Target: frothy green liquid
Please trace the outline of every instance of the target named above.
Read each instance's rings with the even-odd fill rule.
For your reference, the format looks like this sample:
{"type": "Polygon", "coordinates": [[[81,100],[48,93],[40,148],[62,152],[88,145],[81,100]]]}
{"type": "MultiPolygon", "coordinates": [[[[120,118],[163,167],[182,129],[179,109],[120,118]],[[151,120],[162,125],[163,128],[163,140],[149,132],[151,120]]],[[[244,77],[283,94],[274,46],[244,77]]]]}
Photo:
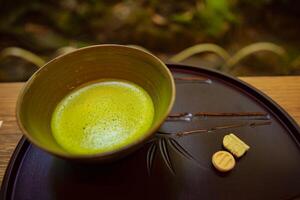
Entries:
{"type": "Polygon", "coordinates": [[[154,115],[154,107],[151,98],[146,91],[139,86],[130,82],[119,80],[104,80],[100,82],[93,83],[74,91],[64,98],[57,106],[52,116],[51,126],[54,137],[59,145],[70,153],[79,154],[89,154],[106,152],[119,149],[141,138],[151,126],[154,115]]]}

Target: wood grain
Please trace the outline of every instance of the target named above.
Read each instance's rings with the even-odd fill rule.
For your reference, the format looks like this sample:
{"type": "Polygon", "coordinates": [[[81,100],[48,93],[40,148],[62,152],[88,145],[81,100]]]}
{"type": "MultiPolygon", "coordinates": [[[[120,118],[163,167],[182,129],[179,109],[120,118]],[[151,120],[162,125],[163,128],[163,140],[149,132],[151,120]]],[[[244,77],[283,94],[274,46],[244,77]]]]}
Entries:
{"type": "Polygon", "coordinates": [[[17,143],[21,137],[21,133],[17,125],[15,117],[15,109],[16,101],[18,94],[20,90],[24,83],[1,83],[0,86],[0,121],[2,121],[2,125],[0,128],[0,182],[2,182],[3,177],[7,164],[14,149],[17,143]]]}
{"type": "MultiPolygon", "coordinates": [[[[0,128],[0,183],[2,182],[3,176],[5,172],[6,167],[13,151],[18,142],[21,137],[21,133],[17,125],[15,117],[15,110],[16,100],[19,92],[24,83],[0,83],[0,121],[4,122],[0,128]]],[[[288,76],[286,77],[241,77],[241,79],[259,89],[269,96],[285,109],[300,125],[300,76],[288,76]]]]}
{"type": "Polygon", "coordinates": [[[266,94],[274,100],[282,107],[300,124],[300,76],[288,76],[284,77],[280,76],[282,77],[242,77],[241,79],[246,82],[250,84],[260,90],[266,94]]]}

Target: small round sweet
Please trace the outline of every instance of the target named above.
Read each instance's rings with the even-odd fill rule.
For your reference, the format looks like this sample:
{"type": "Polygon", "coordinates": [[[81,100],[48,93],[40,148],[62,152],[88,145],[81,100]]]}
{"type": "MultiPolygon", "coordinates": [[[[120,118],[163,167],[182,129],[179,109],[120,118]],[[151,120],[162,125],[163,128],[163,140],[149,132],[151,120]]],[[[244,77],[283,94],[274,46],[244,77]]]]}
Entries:
{"type": "Polygon", "coordinates": [[[229,171],[233,169],[235,165],[235,160],[233,156],[229,152],[225,151],[219,151],[215,153],[214,153],[212,157],[212,163],[214,166],[218,171],[225,172],[229,171]]]}

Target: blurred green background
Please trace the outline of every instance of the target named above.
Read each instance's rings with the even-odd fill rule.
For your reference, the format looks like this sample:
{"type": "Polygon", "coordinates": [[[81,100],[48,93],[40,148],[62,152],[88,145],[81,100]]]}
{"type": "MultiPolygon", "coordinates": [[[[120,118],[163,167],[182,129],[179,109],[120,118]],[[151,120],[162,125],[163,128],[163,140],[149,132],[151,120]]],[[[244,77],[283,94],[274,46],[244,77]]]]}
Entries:
{"type": "Polygon", "coordinates": [[[147,49],[165,61],[179,62],[218,69],[238,76],[249,75],[291,75],[300,74],[300,23],[300,1],[294,0],[193,0],[186,1],[170,0],[159,1],[155,0],[125,0],[121,1],[109,0],[62,0],[58,1],[52,0],[45,1],[37,0],[0,0],[0,81],[23,81],[29,78],[38,66],[60,54],[68,52],[76,48],[94,44],[113,43],[137,45],[147,49]],[[190,47],[187,51],[182,51],[190,47]]]}

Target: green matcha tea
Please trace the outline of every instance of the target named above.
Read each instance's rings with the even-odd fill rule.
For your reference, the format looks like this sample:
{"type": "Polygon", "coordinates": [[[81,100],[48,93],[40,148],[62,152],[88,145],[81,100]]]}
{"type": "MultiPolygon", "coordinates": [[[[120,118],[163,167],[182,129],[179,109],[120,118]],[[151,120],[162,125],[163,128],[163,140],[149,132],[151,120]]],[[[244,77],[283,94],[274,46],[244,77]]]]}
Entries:
{"type": "Polygon", "coordinates": [[[70,153],[79,154],[89,154],[107,152],[113,150],[119,149],[141,138],[151,126],[154,115],[154,107],[151,98],[145,90],[139,86],[133,83],[121,80],[105,80],[87,85],[72,92],[61,101],[55,109],[52,117],[51,126],[54,137],[59,145],[70,153]]]}

